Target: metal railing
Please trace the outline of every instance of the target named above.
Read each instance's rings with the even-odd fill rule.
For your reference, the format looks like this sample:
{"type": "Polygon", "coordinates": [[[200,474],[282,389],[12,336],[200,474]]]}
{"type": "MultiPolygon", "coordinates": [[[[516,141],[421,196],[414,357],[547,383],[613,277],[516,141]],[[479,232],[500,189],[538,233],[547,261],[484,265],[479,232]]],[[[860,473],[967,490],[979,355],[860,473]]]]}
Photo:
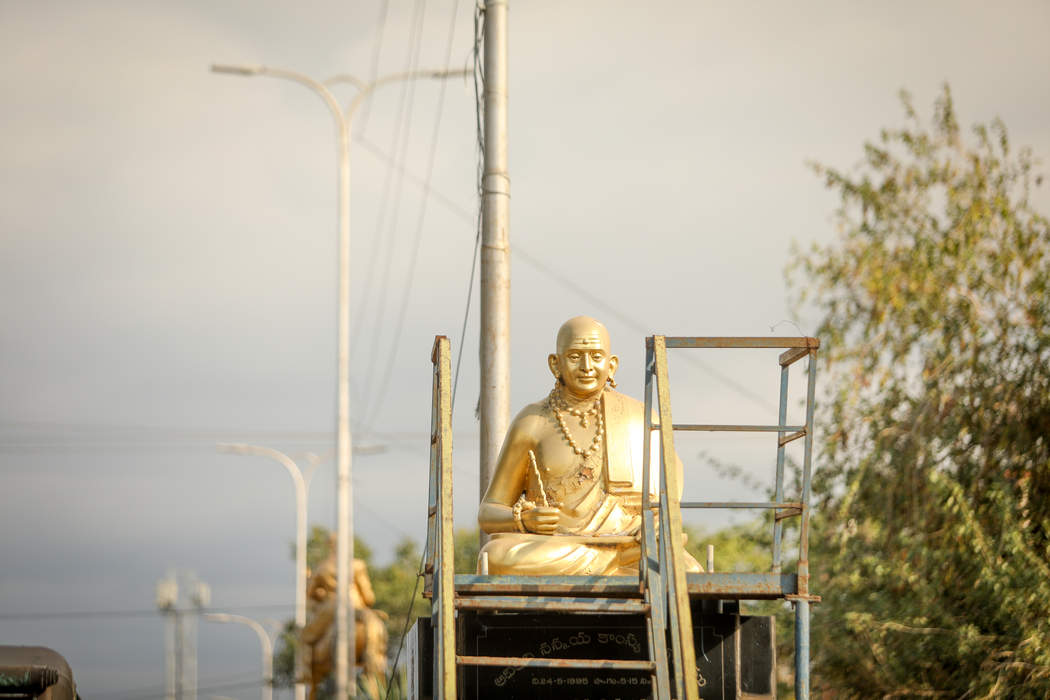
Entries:
{"type": "MultiPolygon", "coordinates": [[[[809,604],[819,599],[809,593],[808,538],[815,393],[817,339],[809,337],[782,338],[670,337],[655,335],[646,339],[645,382],[645,431],[642,485],[650,484],[652,432],[658,432],[660,493],[658,503],[651,503],[648,487],[643,488],[643,533],[639,585],[644,590],[662,584],[667,590],[673,657],[682,661],[683,677],[695,672],[689,593],[695,588],[737,598],[770,597],[791,599],[796,611],[796,652],[795,657],[796,699],[809,700],[809,604]],[[777,425],[674,424],[671,414],[667,349],[708,349],[712,348],[784,348],[778,360],[781,369],[778,421],[777,425]],[[673,435],[675,431],[718,432],[777,432],[776,469],[774,496],[771,502],[680,501],[673,435]],[[681,537],[656,537],[656,532],[681,533],[681,509],[773,509],[774,515],[771,573],[767,574],[685,574],[682,564],[685,555],[681,537]],[[802,358],[808,357],[805,425],[787,425],[789,367],[802,358]],[[785,502],[784,474],[787,444],[800,438],[805,439],[800,500],[785,502]],[[800,516],[797,572],[792,576],[782,575],[783,519],[800,516]],[[653,389],[657,396],[658,425],[653,423],[653,389]],[[665,582],[658,577],[665,571],[670,576],[665,582]]],[[[678,697],[691,697],[689,687],[684,688],[678,678],[678,697]]]]}

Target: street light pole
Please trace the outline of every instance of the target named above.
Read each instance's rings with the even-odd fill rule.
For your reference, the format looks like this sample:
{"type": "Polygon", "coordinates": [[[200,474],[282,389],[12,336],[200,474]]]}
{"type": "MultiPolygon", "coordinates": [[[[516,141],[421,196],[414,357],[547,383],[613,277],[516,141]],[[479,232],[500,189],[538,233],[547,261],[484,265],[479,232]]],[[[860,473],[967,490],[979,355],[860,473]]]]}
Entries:
{"type": "MultiPolygon", "coordinates": [[[[274,449],[258,446],[243,444],[220,443],[216,446],[219,452],[242,455],[267,457],[279,463],[286,468],[294,483],[296,503],[296,528],[295,551],[296,555],[295,574],[296,585],[295,624],[297,630],[301,631],[306,622],[307,534],[307,505],[309,482],[317,462],[315,462],[305,476],[302,470],[291,457],[274,449]]],[[[305,684],[296,682],[295,687],[297,700],[301,700],[300,695],[305,698],[305,684]]]]}
{"type": "Polygon", "coordinates": [[[425,78],[438,79],[468,75],[469,71],[413,71],[390,74],[366,83],[349,74],[338,75],[326,83],[347,82],[358,88],[358,92],[344,112],[327,85],[297,72],[262,66],[212,65],[212,72],[243,76],[267,76],[291,80],[309,88],[319,95],[329,108],[336,122],[339,164],[339,257],[337,379],[338,384],[337,405],[337,578],[336,697],[340,700],[356,693],[354,658],[350,652],[349,635],[354,628],[354,611],[350,595],[353,549],[349,367],[350,290],[349,283],[350,253],[350,135],[353,116],[360,104],[379,87],[393,82],[425,78]]]}
{"type": "Polygon", "coordinates": [[[243,616],[223,613],[206,613],[203,618],[209,621],[221,623],[236,623],[245,625],[253,629],[259,637],[262,649],[262,669],[263,681],[261,695],[261,700],[272,700],[273,680],[273,644],[266,630],[256,621],[243,616]]]}

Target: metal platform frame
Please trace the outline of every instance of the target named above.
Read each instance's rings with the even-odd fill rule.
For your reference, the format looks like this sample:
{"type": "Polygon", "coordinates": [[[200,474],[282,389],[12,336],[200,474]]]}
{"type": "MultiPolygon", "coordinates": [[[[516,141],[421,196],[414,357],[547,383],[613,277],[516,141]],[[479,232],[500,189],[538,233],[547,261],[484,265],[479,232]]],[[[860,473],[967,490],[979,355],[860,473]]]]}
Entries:
{"type": "MultiPolygon", "coordinates": [[[[450,352],[448,337],[437,336],[432,353],[434,371],[425,595],[431,596],[434,639],[434,699],[455,699],[458,665],[505,665],[562,668],[599,668],[649,671],[656,700],[698,700],[697,685],[684,681],[696,676],[690,599],[747,600],[780,599],[791,601],[795,609],[795,693],[797,700],[809,700],[809,606],[820,599],[809,592],[808,543],[817,338],[668,337],[656,335],[646,338],[645,389],[644,395],[646,434],[658,433],[660,499],[651,502],[648,488],[643,489],[642,553],[638,576],[567,576],[559,577],[454,575],[454,552],[450,352]],[[457,654],[455,615],[457,609],[516,611],[642,613],[647,620],[649,660],[572,659],[466,656],[457,654]],[[772,425],[675,424],[672,420],[667,357],[667,349],[782,348],[778,424],[772,425]],[[674,431],[777,432],[775,497],[772,502],[682,502],[674,462],[674,431]],[[685,573],[685,553],[681,537],[657,537],[657,532],[682,533],[681,508],[773,509],[774,515],[771,571],[767,573],[685,573]],[[802,357],[808,357],[805,425],[786,425],[789,368],[802,357]],[[785,445],[797,439],[804,439],[802,493],[799,501],[784,502],[785,445]],[[783,520],[800,517],[797,569],[794,573],[783,573],[783,520]],[[657,422],[653,423],[654,390],[657,422]]],[[[651,440],[644,440],[643,484],[650,484],[651,440]]]]}

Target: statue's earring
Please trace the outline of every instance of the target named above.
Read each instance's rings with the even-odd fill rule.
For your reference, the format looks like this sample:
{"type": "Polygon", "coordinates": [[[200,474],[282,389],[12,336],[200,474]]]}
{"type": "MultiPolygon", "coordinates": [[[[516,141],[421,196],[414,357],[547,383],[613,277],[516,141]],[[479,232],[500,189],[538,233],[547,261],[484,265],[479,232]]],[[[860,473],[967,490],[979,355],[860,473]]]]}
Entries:
{"type": "Polygon", "coordinates": [[[607,382],[612,388],[616,388],[617,384],[613,377],[611,375],[607,378],[607,382]]]}

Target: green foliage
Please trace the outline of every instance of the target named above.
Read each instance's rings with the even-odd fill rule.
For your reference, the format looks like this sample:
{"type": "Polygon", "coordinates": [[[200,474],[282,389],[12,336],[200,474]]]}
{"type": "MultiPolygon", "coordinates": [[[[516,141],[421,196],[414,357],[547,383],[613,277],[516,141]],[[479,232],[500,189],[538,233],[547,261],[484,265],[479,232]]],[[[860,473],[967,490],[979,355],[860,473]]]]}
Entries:
{"type": "Polygon", "coordinates": [[[852,173],[815,165],[826,186],[839,192],[838,241],[796,256],[792,284],[820,308],[824,385],[831,388],[822,400],[820,457],[814,479],[816,510],[811,536],[815,591],[825,596],[814,617],[815,684],[845,697],[936,695],[975,697],[1050,697],[1050,225],[1029,203],[1031,187],[1039,185],[1030,151],[1012,151],[1004,124],[978,125],[969,138],[960,130],[948,87],[936,101],[931,126],[922,125],[907,95],[902,96],[908,123],[865,145],[863,163],[852,173]]]}
{"type": "Polygon", "coordinates": [[[722,572],[764,572],[769,570],[771,563],[772,529],[765,521],[760,520],[722,528],[712,532],[687,526],[683,527],[687,535],[686,550],[706,567],[707,545],[714,545],[715,570],[722,572]]]}
{"type": "Polygon", "coordinates": [[[479,532],[476,528],[472,530],[460,530],[455,533],[454,552],[454,571],[458,574],[472,574],[476,573],[478,553],[480,548],[479,532]]]}

